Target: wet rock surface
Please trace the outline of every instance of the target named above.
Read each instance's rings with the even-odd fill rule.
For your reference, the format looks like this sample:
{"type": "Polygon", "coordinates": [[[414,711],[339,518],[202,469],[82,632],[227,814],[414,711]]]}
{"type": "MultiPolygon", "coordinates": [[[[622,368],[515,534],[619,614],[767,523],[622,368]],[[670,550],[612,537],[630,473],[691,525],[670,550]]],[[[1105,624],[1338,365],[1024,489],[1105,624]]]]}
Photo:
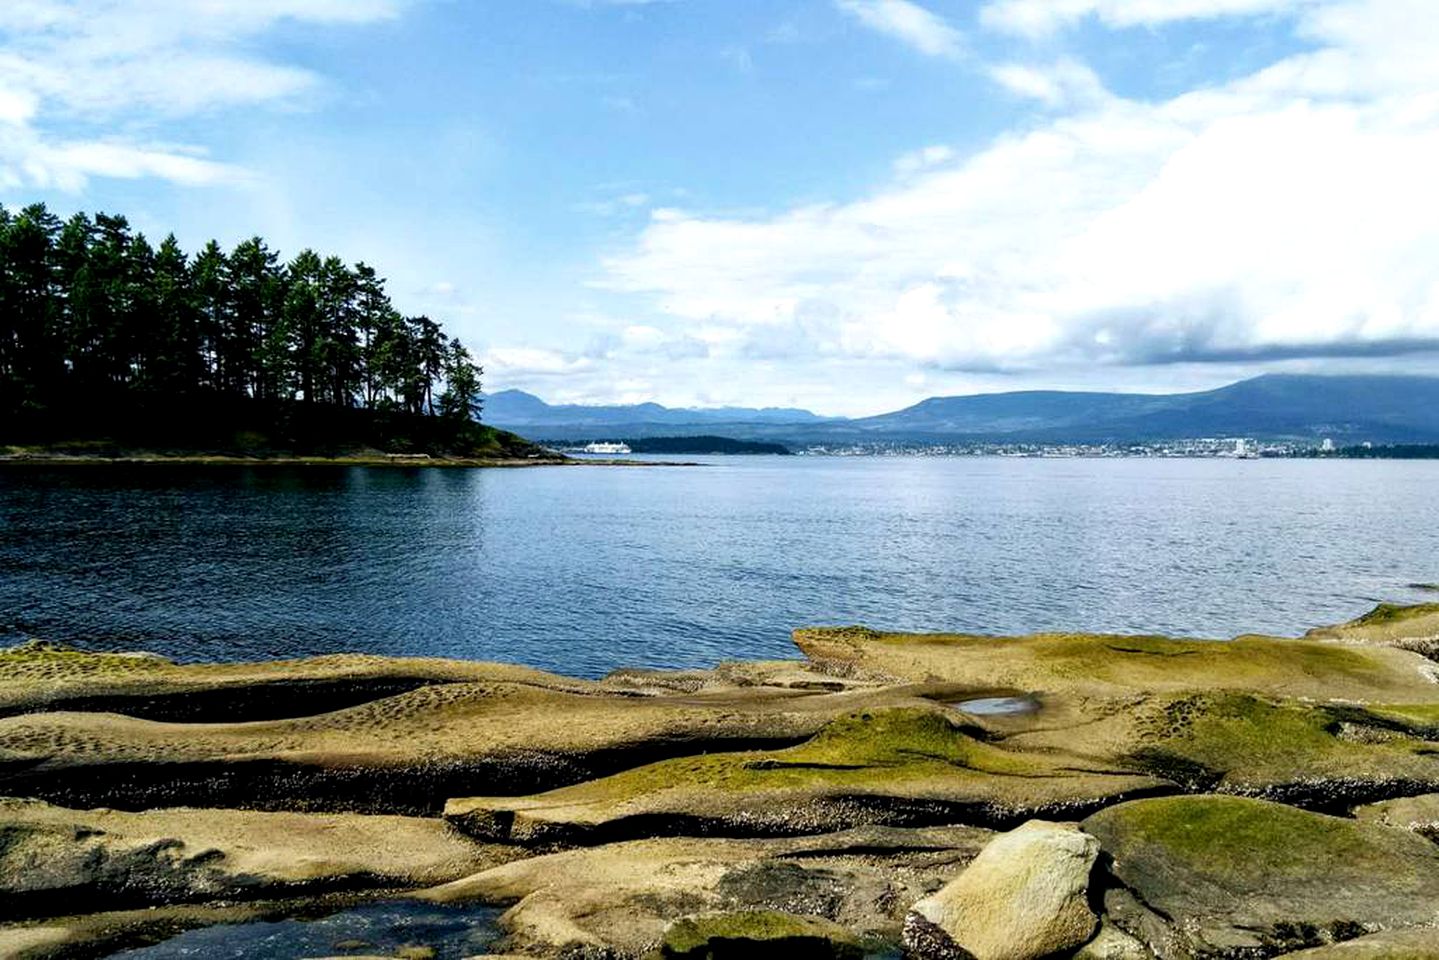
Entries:
{"type": "Polygon", "coordinates": [[[660,956],[677,960],[738,960],[759,955],[782,955],[797,960],[836,958],[840,960],[860,960],[864,954],[864,948],[845,927],[818,917],[771,911],[742,911],[682,918],[667,928],[659,949],[660,956]]]}

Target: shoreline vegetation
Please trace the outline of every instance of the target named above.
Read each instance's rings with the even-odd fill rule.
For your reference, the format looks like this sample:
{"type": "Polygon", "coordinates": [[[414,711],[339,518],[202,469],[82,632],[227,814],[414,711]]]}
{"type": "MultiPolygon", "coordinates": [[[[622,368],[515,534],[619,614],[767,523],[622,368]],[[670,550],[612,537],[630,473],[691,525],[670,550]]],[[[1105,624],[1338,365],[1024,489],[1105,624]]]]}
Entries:
{"type": "Polygon", "coordinates": [[[0,212],[0,444],[61,450],[67,446],[144,450],[268,457],[283,453],[306,459],[373,451],[465,460],[531,459],[543,451],[514,435],[480,424],[482,371],[465,346],[428,315],[405,316],[396,309],[375,269],[305,249],[286,262],[258,236],[226,252],[213,240],[195,255],[185,253],[172,234],[155,247],[122,216],[77,214],[63,222],[39,203],[15,212],[0,212]]]}
{"type": "MultiPolygon", "coordinates": [[[[324,915],[350,905],[392,901],[503,911],[492,953],[549,958],[738,957],[765,951],[849,958],[906,951],[922,960],[1439,957],[1439,604],[1381,605],[1357,619],[1292,638],[1246,635],[1223,641],[1109,634],[914,635],[843,626],[795,630],[800,658],[682,671],[627,669],[590,681],[499,663],[345,655],[276,662],[179,664],[147,653],[84,652],[35,640],[0,653],[0,949],[0,955],[25,959],[95,957],[217,923],[324,915]]],[[[416,942],[386,956],[442,956],[453,944],[416,942]]],[[[366,956],[368,943],[344,941],[333,955],[366,956]]]]}

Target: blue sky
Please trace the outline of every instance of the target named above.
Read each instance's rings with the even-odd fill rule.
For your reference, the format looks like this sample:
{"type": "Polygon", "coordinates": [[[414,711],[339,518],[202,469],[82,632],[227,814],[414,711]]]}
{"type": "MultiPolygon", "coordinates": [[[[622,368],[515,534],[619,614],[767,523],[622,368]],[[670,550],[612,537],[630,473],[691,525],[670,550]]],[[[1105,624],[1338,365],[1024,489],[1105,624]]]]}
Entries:
{"type": "Polygon", "coordinates": [[[936,394],[1039,387],[1188,390],[1271,369],[1439,371],[1439,38],[1427,0],[185,0],[9,0],[0,11],[0,202],[126,213],[148,235],[174,231],[192,250],[212,235],[228,245],[257,232],[289,255],[306,246],[375,264],[402,310],[436,316],[485,358],[489,388],[523,387],[554,401],[801,405],[832,413],[874,413],[936,394]]]}

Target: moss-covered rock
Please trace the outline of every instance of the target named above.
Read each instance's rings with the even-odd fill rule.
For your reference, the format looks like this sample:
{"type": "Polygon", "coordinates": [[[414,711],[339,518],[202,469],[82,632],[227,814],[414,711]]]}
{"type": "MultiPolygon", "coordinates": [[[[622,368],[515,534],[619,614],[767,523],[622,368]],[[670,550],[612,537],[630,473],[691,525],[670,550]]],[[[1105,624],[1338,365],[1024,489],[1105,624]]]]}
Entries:
{"type": "MultiPolygon", "coordinates": [[[[1369,825],[1241,799],[1191,798],[1196,807],[1112,806],[1129,797],[1196,791],[1261,796],[1321,810],[1439,790],[1439,666],[1417,653],[1434,612],[1396,607],[1303,641],[1247,636],[1229,642],[1082,634],[1013,638],[889,635],[861,629],[799,631],[808,661],[728,664],[711,671],[621,671],[596,683],[500,665],[335,656],[271,664],[181,665],[146,655],[88,654],[37,643],[0,652],[0,771],[8,791],[76,809],[0,804],[0,881],[38,917],[46,899],[91,897],[109,905],[427,883],[453,876],[466,856],[511,858],[570,844],[599,845],[496,867],[437,889],[435,897],[509,897],[511,946],[538,952],[657,950],[667,924],[688,916],[766,911],[824,918],[863,935],[897,937],[905,907],[950,880],[976,847],[950,829],[896,829],[940,822],[1009,827],[1037,815],[1068,820],[1111,805],[1090,819],[1113,857],[1112,925],[1170,957],[1229,951],[1248,957],[1359,933],[1368,924],[1420,923],[1439,849],[1390,823],[1408,816],[1395,800],[1369,825]],[[438,821],[395,817],[308,817],[294,811],[437,814],[448,797],[448,816],[473,838],[460,838],[438,821]],[[1028,709],[1006,716],[965,713],[962,701],[995,695],[1021,698],[1028,709]],[[191,806],[215,809],[121,813],[78,809],[98,806],[134,810],[191,806]],[[826,832],[868,824],[841,843],[826,832]]],[[[91,926],[31,921],[15,936],[32,941],[91,926]]]]}
{"type": "Polygon", "coordinates": [[[1382,645],[1413,652],[1439,663],[1439,603],[1408,605],[1381,603],[1368,613],[1347,623],[1311,630],[1307,636],[1340,640],[1346,642],[1382,645]]]}
{"type": "Polygon", "coordinates": [[[1084,821],[1083,829],[1099,838],[1115,884],[1104,899],[1112,920],[1148,945],[1161,960],[1196,957],[1262,956],[1349,939],[1379,928],[1427,925],[1439,919],[1439,848],[1406,832],[1303,811],[1266,801],[1220,796],[1186,796],[1135,801],[1106,809],[1084,821]]]}
{"type": "Polygon", "coordinates": [[[866,710],[834,720],[804,744],[783,750],[697,756],[655,763],[605,778],[528,797],[453,798],[446,806],[445,817],[478,838],[532,844],[605,842],[657,834],[784,836],[835,830],[859,823],[902,825],[958,821],[987,825],[1012,825],[1034,816],[1084,812],[1130,795],[1167,789],[1159,780],[1121,768],[1073,767],[1065,756],[1014,752],[981,740],[937,706],[866,710]]]}
{"type": "Polygon", "coordinates": [[[1130,759],[1141,768],[1170,779],[1190,790],[1223,792],[1270,798],[1335,812],[1377,797],[1439,786],[1439,758],[1412,723],[1356,707],[1278,700],[1238,693],[1196,695],[1169,700],[1145,712],[1135,729],[1130,759]]]}
{"type": "Polygon", "coordinates": [[[823,918],[769,910],[759,911],[751,910],[686,917],[672,923],[665,932],[660,949],[661,956],[678,960],[747,960],[758,952],[769,955],[781,953],[796,960],[859,960],[864,954],[863,947],[849,930],[823,918]]]}
{"type": "Polygon", "coordinates": [[[1316,639],[1294,640],[1246,635],[1226,642],[1098,634],[1040,634],[1018,637],[935,634],[896,634],[851,627],[795,630],[794,642],[814,661],[875,675],[907,680],[1011,687],[1022,690],[1096,697],[1130,696],[1143,693],[1231,690],[1298,698],[1404,702],[1439,702],[1439,691],[1432,681],[1434,664],[1415,653],[1390,647],[1316,639]]]}
{"type": "Polygon", "coordinates": [[[6,790],[76,807],[205,805],[412,814],[436,814],[447,795],[538,791],[671,756],[789,744],[810,736],[830,719],[863,704],[914,701],[905,691],[861,689],[824,692],[753,682],[741,685],[714,678],[702,689],[678,690],[659,683],[640,688],[573,681],[519,668],[433,661],[385,661],[372,658],[324,658],[292,664],[189,668],[143,658],[33,650],[0,657],[0,688],[9,682],[13,703],[37,703],[67,689],[64,712],[28,713],[0,719],[0,765],[8,770],[6,790]],[[213,709],[216,695],[250,710],[280,681],[291,685],[283,698],[294,716],[260,720],[249,714],[224,722],[178,722],[113,713],[167,697],[198,696],[213,709]],[[335,710],[332,698],[292,687],[301,681],[336,683],[358,671],[370,680],[436,681],[335,710]]]}
{"type": "Polygon", "coordinates": [[[1405,605],[1390,603],[1380,603],[1367,613],[1345,623],[1311,629],[1305,636],[1312,638],[1385,643],[1439,637],[1439,603],[1405,605]]]}

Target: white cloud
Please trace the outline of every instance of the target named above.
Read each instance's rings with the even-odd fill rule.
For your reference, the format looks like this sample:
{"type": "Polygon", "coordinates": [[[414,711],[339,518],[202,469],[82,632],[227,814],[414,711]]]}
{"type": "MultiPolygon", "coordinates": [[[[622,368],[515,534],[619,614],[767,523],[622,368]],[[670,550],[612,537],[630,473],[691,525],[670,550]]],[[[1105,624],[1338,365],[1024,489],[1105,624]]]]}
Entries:
{"type": "Polygon", "coordinates": [[[0,181],[78,191],[89,177],[155,177],[189,185],[236,180],[240,174],[231,167],[205,159],[192,149],[163,146],[132,133],[123,139],[117,132],[150,129],[173,119],[219,109],[293,101],[314,91],[321,83],[314,73],[256,55],[244,42],[287,20],[324,26],[368,23],[397,15],[404,0],[9,0],[0,10],[0,181]]]}
{"type": "Polygon", "coordinates": [[[1439,341],[1439,126],[1439,22],[1421,16],[1422,0],[1344,0],[1306,10],[1297,27],[1322,45],[1251,76],[1156,103],[1131,102],[1090,89],[1088,72],[1075,63],[996,79],[1068,112],[1024,132],[1003,137],[973,155],[949,159],[941,150],[900,159],[897,178],[856,201],[802,206],[768,217],[716,217],[657,210],[633,249],[608,261],[604,287],[652,296],[662,314],[722,355],[899,362],[959,370],[1077,369],[1097,363],[1239,362],[1245,359],[1401,352],[1439,341]]]}
{"type": "Polygon", "coordinates": [[[1037,100],[1051,108],[1091,105],[1107,96],[1104,86],[1092,69],[1076,60],[1066,58],[1051,64],[1037,65],[1009,63],[994,66],[989,71],[992,78],[1004,88],[1016,95],[1037,100]]]}
{"type": "Polygon", "coordinates": [[[1043,35],[1091,16],[1112,27],[1154,26],[1178,21],[1209,19],[1244,15],[1285,14],[1319,3],[1323,0],[991,0],[981,11],[982,19],[987,25],[1012,32],[1032,36],[1043,35]]]}
{"type": "Polygon", "coordinates": [[[894,163],[894,169],[901,174],[911,174],[924,169],[950,162],[956,157],[956,151],[948,145],[932,145],[901,155],[894,163]]]}
{"type": "Polygon", "coordinates": [[[496,347],[483,352],[480,358],[487,374],[504,383],[520,382],[527,378],[569,375],[586,371],[594,367],[594,362],[590,357],[572,355],[561,351],[540,347],[515,346],[511,347],[496,347]]]}
{"type": "Polygon", "coordinates": [[[869,28],[890,36],[929,56],[955,58],[964,51],[964,36],[940,16],[909,0],[835,0],[836,6],[869,28]]]}

